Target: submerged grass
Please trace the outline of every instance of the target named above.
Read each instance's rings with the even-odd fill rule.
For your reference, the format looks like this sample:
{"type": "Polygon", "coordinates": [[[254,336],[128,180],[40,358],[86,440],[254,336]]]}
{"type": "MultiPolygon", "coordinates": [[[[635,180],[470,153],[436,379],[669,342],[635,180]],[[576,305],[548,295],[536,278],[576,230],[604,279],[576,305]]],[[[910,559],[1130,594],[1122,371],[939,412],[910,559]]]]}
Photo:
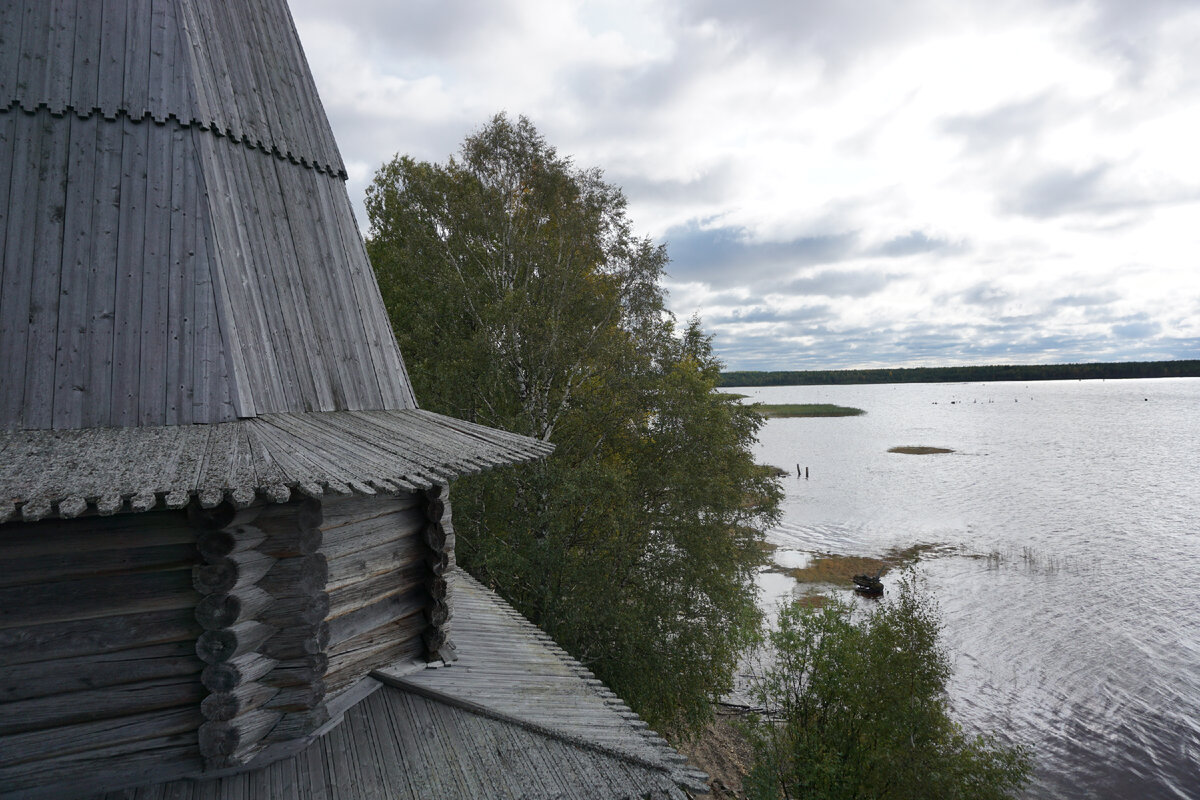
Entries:
{"type": "Polygon", "coordinates": [[[803,417],[837,417],[862,415],[866,412],[860,408],[847,407],[830,404],[758,404],[757,409],[767,417],[778,418],[803,417]]]}
{"type": "Polygon", "coordinates": [[[928,446],[898,446],[889,448],[888,453],[896,453],[914,455],[943,454],[956,452],[952,449],[928,446]]]}
{"type": "Polygon", "coordinates": [[[803,608],[810,608],[815,609],[824,607],[830,601],[830,595],[814,590],[810,590],[802,594],[793,595],[792,602],[803,608]]]}

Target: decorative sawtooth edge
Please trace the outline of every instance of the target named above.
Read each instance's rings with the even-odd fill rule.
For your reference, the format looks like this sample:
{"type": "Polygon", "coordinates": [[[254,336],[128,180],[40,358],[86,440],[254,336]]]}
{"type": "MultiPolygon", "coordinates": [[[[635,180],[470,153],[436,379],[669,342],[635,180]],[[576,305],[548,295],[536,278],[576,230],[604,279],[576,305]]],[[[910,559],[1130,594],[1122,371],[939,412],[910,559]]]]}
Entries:
{"type": "Polygon", "coordinates": [[[430,603],[424,613],[428,626],[422,636],[426,651],[425,656],[427,662],[452,663],[458,659],[457,650],[450,638],[450,621],[453,615],[448,578],[448,574],[453,563],[454,539],[447,486],[436,484],[423,492],[425,514],[428,521],[422,530],[422,539],[427,549],[425,559],[428,569],[425,585],[430,603]]]}
{"type": "Polygon", "coordinates": [[[199,499],[188,506],[189,521],[196,531],[197,552],[202,563],[193,567],[193,587],[202,596],[193,613],[204,631],[196,641],[196,654],[206,665],[200,678],[208,693],[199,706],[204,720],[196,734],[206,770],[218,770],[243,765],[265,745],[265,737],[283,715],[266,705],[280,690],[260,680],[272,665],[262,654],[263,644],[272,638],[277,629],[258,620],[262,613],[273,601],[273,596],[260,585],[263,578],[277,561],[259,549],[266,535],[250,525],[263,507],[241,508],[230,502],[209,506],[199,499]]]}
{"type": "MultiPolygon", "coordinates": [[[[490,592],[492,601],[498,609],[550,652],[566,667],[602,699],[606,706],[623,719],[663,760],[663,766],[670,770],[673,779],[679,784],[693,791],[706,793],[710,791],[707,774],[687,764],[687,757],[678,752],[670,743],[656,732],[635,712],[585,666],[556,643],[550,635],[540,629],[495,592],[490,592]]],[[[468,581],[484,591],[488,591],[479,581],[462,569],[454,569],[455,579],[468,581]]]]}
{"type": "MultiPolygon", "coordinates": [[[[300,485],[294,490],[286,484],[272,484],[256,488],[248,486],[194,490],[143,490],[119,494],[107,494],[89,497],[68,494],[56,500],[49,501],[39,498],[0,505],[0,524],[12,521],[34,522],[50,518],[73,519],[92,512],[101,517],[124,513],[142,513],[154,510],[178,510],[186,508],[193,499],[204,509],[214,509],[225,503],[241,509],[252,506],[261,499],[274,504],[288,503],[295,492],[305,493],[300,485]]],[[[384,492],[396,495],[406,490],[381,485],[368,493],[384,492]]],[[[369,494],[359,489],[356,481],[350,484],[355,494],[369,494]]]]}
{"type": "Polygon", "coordinates": [[[185,129],[196,128],[232,142],[336,179],[347,181],[349,176],[345,168],[295,154],[290,148],[285,150],[273,142],[269,145],[250,134],[244,134],[212,121],[207,122],[197,117],[182,118],[173,112],[163,115],[146,110],[140,114],[124,109],[103,109],[96,107],[89,109],[78,109],[71,105],[53,106],[44,101],[33,103],[24,102],[19,99],[12,99],[6,107],[0,108],[0,114],[19,110],[28,115],[34,115],[43,110],[55,118],[73,116],[81,120],[86,120],[94,116],[100,116],[107,121],[112,122],[125,118],[137,125],[147,121],[160,126],[172,124],[185,129]]]}
{"type": "MultiPolygon", "coordinates": [[[[475,474],[479,471],[458,470],[447,475],[424,476],[418,473],[407,473],[394,477],[367,477],[271,484],[255,487],[247,485],[232,488],[218,487],[191,489],[148,489],[83,497],[65,492],[58,499],[48,500],[41,496],[0,504],[0,523],[21,521],[34,522],[49,518],[69,519],[92,513],[102,516],[158,510],[177,510],[185,508],[194,500],[204,509],[214,509],[228,502],[238,508],[250,507],[261,500],[277,504],[286,503],[296,495],[318,500],[326,495],[347,497],[352,496],[398,495],[416,491],[426,491],[446,483],[453,477],[475,474]]],[[[507,464],[520,462],[506,461],[500,463],[507,464]]]]}
{"type": "MultiPolygon", "coordinates": [[[[297,494],[317,500],[327,494],[343,496],[404,493],[427,490],[440,485],[446,485],[454,478],[501,466],[537,460],[553,452],[553,445],[535,440],[526,446],[518,447],[506,441],[513,434],[501,437],[502,441],[480,440],[494,450],[490,454],[449,458],[439,468],[428,467],[386,476],[364,474],[336,479],[318,478],[260,485],[216,486],[188,488],[141,488],[81,497],[68,491],[55,492],[48,500],[43,491],[28,499],[0,503],[0,524],[18,521],[33,522],[52,517],[73,518],[92,512],[102,516],[159,509],[182,509],[195,499],[203,508],[213,509],[227,502],[239,507],[251,506],[261,498],[273,503],[284,503],[297,494]]],[[[455,427],[456,432],[479,437],[468,429],[455,427]]],[[[443,417],[427,412],[420,412],[438,420],[443,417]]]]}

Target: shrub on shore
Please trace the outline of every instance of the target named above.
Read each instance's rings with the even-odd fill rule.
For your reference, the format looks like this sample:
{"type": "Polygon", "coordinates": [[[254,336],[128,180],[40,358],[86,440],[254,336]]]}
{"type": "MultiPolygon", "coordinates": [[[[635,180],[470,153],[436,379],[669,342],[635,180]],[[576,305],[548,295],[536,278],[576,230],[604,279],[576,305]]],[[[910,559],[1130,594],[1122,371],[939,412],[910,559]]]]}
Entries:
{"type": "Polygon", "coordinates": [[[990,737],[966,735],[950,717],[945,687],[951,672],[950,658],[939,642],[940,616],[932,600],[919,591],[911,575],[901,582],[897,596],[878,604],[857,620],[855,606],[835,598],[815,609],[794,604],[781,612],[778,630],[770,634],[776,661],[756,683],[757,700],[768,713],[750,724],[747,731],[755,751],[755,765],[744,783],[748,797],[760,800],[803,798],[834,800],[871,797],[879,800],[968,797],[989,800],[1013,797],[1027,782],[1031,769],[1030,753],[1021,746],[1007,746],[990,737]]]}

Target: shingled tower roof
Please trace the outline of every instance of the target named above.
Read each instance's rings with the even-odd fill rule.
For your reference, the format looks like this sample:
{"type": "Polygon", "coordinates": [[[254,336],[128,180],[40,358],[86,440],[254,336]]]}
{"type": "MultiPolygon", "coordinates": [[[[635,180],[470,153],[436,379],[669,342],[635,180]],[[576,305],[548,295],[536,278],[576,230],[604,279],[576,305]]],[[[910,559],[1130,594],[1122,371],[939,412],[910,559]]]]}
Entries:
{"type": "Polygon", "coordinates": [[[0,3],[0,245],[4,257],[0,316],[0,520],[179,505],[195,495],[207,503],[265,493],[275,500],[292,490],[361,492],[418,486],[482,467],[545,455],[548,445],[419,411],[344,188],[345,170],[284,0],[230,3],[207,0],[16,0],[0,3]]]}

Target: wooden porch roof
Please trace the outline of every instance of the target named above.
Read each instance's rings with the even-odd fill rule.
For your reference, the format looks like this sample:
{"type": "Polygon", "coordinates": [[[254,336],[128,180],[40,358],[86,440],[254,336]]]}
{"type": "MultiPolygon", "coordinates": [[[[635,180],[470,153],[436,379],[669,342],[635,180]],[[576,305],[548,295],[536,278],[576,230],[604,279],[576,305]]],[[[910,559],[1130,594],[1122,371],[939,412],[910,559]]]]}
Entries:
{"type": "Polygon", "coordinates": [[[416,409],[393,411],[350,411],[301,414],[273,414],[221,424],[0,433],[0,522],[77,516],[90,512],[105,514],[146,511],[156,507],[182,508],[195,496],[203,507],[213,507],[224,501],[245,507],[260,495],[273,502],[285,502],[294,490],[308,496],[389,493],[426,487],[494,466],[542,458],[553,451],[549,443],[416,409]]]}

